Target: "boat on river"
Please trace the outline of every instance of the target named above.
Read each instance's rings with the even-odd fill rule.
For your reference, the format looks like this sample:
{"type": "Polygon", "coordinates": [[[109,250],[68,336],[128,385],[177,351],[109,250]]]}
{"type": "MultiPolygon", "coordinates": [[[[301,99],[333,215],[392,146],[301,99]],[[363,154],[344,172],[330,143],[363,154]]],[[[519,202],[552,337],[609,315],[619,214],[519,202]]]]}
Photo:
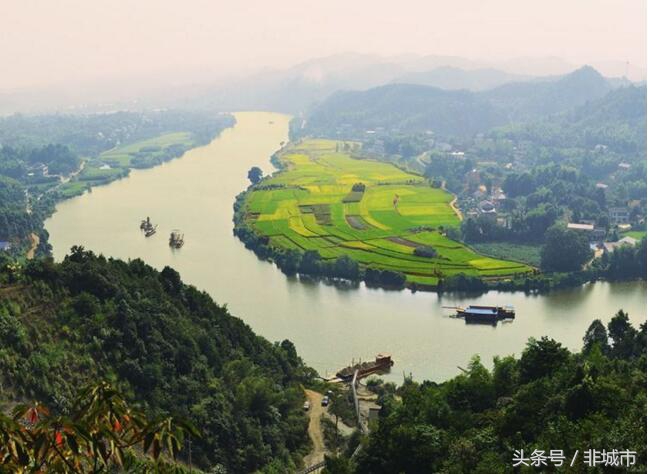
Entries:
{"type": "Polygon", "coordinates": [[[146,219],[143,219],[140,224],[140,228],[144,233],[145,237],[149,237],[155,234],[157,230],[157,225],[154,225],[151,220],[147,215],[146,219]]]}
{"type": "Polygon", "coordinates": [[[169,240],[169,245],[173,248],[177,248],[177,249],[181,248],[184,244],[184,235],[180,230],[176,229],[171,232],[169,240]]]}
{"type": "Polygon", "coordinates": [[[446,308],[456,310],[456,316],[459,317],[464,318],[467,323],[495,323],[500,320],[507,319],[515,319],[515,310],[512,305],[503,306],[470,305],[466,307],[444,307],[446,308]]]}
{"type": "Polygon", "coordinates": [[[146,219],[143,219],[140,224],[140,229],[145,232],[153,228],[154,226],[151,221],[150,217],[147,216],[146,219]]]}
{"type": "Polygon", "coordinates": [[[358,378],[364,377],[377,372],[387,372],[393,366],[394,362],[389,354],[382,353],[375,356],[375,361],[359,362],[351,365],[342,369],[335,374],[340,380],[345,381],[351,380],[356,370],[358,371],[358,378]]]}

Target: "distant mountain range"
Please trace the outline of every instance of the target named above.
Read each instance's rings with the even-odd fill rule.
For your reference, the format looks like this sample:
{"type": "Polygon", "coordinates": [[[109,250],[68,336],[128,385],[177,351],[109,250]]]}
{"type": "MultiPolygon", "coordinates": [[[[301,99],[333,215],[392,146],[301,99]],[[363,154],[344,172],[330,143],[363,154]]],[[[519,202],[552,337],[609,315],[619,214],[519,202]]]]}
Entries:
{"type": "Polygon", "coordinates": [[[391,82],[395,83],[414,84],[431,86],[447,90],[458,90],[465,89],[473,91],[479,91],[491,89],[507,83],[531,80],[535,76],[508,73],[500,70],[490,68],[469,70],[463,69],[457,67],[443,66],[434,69],[416,72],[411,72],[398,77],[391,82]]]}
{"type": "MultiPolygon", "coordinates": [[[[211,77],[202,70],[186,72],[184,77],[179,71],[137,78],[114,80],[106,78],[96,83],[10,91],[0,91],[0,114],[16,112],[42,113],[66,109],[72,112],[110,111],[120,109],[138,109],[156,107],[189,108],[208,108],[222,111],[263,109],[297,114],[305,111],[341,90],[360,91],[388,84],[402,83],[432,86],[447,90],[485,91],[508,84],[533,81],[554,81],[556,77],[573,71],[577,66],[556,57],[518,58],[505,61],[478,61],[452,56],[429,55],[425,56],[405,55],[388,57],[366,54],[346,53],[308,60],[288,68],[262,71],[238,77],[211,77]]],[[[604,63],[604,74],[620,78],[626,71],[625,63],[604,63]]],[[[645,79],[645,71],[635,68],[627,68],[632,79],[645,79]]],[[[611,83],[622,83],[623,79],[616,79],[611,83]]]]}
{"type": "MultiPolygon", "coordinates": [[[[615,87],[592,67],[586,66],[563,76],[507,83],[489,90],[479,92],[446,90],[436,87],[408,84],[391,84],[363,91],[351,91],[337,92],[312,109],[306,117],[306,128],[304,133],[319,134],[328,134],[351,130],[360,131],[379,128],[404,131],[430,131],[443,135],[468,135],[488,130],[496,126],[522,121],[527,121],[565,111],[603,97],[615,87]]],[[[495,74],[491,71],[487,73],[493,80],[504,79],[504,73],[495,74]]],[[[467,73],[461,75],[465,80],[484,73],[480,71],[473,76],[467,73]]]]}

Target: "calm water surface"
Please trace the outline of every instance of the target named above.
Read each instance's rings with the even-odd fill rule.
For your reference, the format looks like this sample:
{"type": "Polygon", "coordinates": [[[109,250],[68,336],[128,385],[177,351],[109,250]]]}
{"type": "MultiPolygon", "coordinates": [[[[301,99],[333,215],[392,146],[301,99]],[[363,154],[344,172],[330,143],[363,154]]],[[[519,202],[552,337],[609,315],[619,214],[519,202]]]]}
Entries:
{"type": "Polygon", "coordinates": [[[236,113],[237,125],[206,146],[192,150],[180,158],[152,169],[133,171],[129,177],[59,204],[54,215],[46,224],[57,261],[62,259],[72,245],[79,244],[105,255],[126,259],[139,257],[157,268],[169,265],[177,269],[185,281],[209,292],[217,302],[227,305],[231,313],[243,319],[258,333],[273,341],[287,338],[293,341],[304,360],[323,375],[331,374],[355,358],[369,359],[379,352],[392,352],[396,364],[388,378],[399,382],[405,372],[419,379],[443,380],[458,373],[458,366],[465,366],[474,353],[489,363],[494,355],[519,354],[529,337],[551,336],[572,349],[580,349],[584,332],[594,317],[607,321],[620,308],[627,310],[635,325],[646,319],[646,285],[642,282],[613,284],[599,283],[542,296],[493,292],[477,297],[466,297],[368,289],[363,286],[345,289],[322,283],[311,283],[287,278],[271,264],[259,260],[232,235],[232,207],[234,196],[247,186],[247,170],[256,164],[266,172],[273,171],[268,158],[287,138],[289,118],[276,113],[236,113]],[[471,303],[516,305],[518,318],[509,323],[500,323],[497,327],[467,325],[461,320],[453,319],[441,306],[471,303]],[[175,227],[185,232],[186,245],[180,250],[171,250],[167,244],[168,234],[175,227]],[[158,226],[158,233],[147,240],[139,230],[139,221],[149,215],[158,226]]]}

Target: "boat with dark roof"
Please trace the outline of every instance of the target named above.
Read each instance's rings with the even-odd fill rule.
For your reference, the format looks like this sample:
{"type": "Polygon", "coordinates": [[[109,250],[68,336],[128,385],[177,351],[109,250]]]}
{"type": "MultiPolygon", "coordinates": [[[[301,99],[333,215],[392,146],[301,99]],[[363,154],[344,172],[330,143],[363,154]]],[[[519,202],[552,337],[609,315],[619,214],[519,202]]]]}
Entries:
{"type": "Polygon", "coordinates": [[[515,319],[515,311],[514,307],[510,305],[504,306],[471,305],[466,307],[447,307],[447,308],[456,310],[456,316],[459,317],[464,318],[467,323],[495,323],[500,320],[507,319],[515,319]]]}

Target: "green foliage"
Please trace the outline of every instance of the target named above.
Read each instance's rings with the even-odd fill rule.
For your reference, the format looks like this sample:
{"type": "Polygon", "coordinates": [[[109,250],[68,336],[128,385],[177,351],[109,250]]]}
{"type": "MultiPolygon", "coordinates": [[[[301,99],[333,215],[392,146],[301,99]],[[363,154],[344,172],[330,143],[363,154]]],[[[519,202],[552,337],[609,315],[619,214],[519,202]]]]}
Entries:
{"type": "Polygon", "coordinates": [[[593,253],[590,248],[587,236],[583,234],[560,225],[555,225],[548,230],[545,237],[545,243],[541,252],[541,265],[544,270],[563,272],[580,270],[585,263],[591,258],[593,253]]]}
{"type": "Polygon", "coordinates": [[[53,213],[55,204],[59,200],[81,194],[92,186],[104,184],[128,175],[130,169],[150,167],[181,155],[189,148],[207,143],[220,131],[233,123],[233,117],[225,115],[214,115],[207,112],[163,111],[159,112],[121,112],[113,114],[79,115],[10,116],[0,119],[0,240],[10,240],[13,245],[12,254],[22,255],[30,245],[29,235],[34,232],[41,240],[36,254],[44,255],[49,251],[46,232],[43,228],[43,221],[53,213]]]}
{"type": "Polygon", "coordinates": [[[53,410],[64,413],[71,409],[71,402],[77,386],[102,376],[114,381],[128,397],[153,417],[179,416],[200,427],[203,436],[192,441],[192,461],[205,469],[220,464],[232,472],[252,472],[272,462],[293,466],[292,455],[305,447],[307,420],[302,412],[303,394],[300,384],[311,379],[312,371],[304,366],[290,341],[273,344],[253,334],[249,327],[212,301],[208,295],[182,283],[177,272],[167,267],[160,273],[139,260],[127,262],[108,259],[76,246],[60,265],[43,259],[28,263],[15,290],[0,295],[0,384],[6,389],[5,396],[36,398],[51,406],[53,410]]]}
{"type": "Polygon", "coordinates": [[[296,273],[341,278],[356,281],[364,279],[368,284],[401,288],[405,285],[426,289],[436,286],[441,276],[465,273],[474,276],[503,277],[530,271],[526,265],[482,256],[446,236],[445,229],[455,229],[460,220],[450,204],[452,196],[444,190],[431,187],[421,176],[404,171],[393,165],[366,159],[359,159],[338,149],[350,146],[347,142],[308,139],[285,147],[275,159],[283,169],[237,197],[234,207],[235,234],[262,258],[271,259],[287,274],[296,273]]]}
{"type": "Polygon", "coordinates": [[[167,457],[175,460],[183,445],[185,435],[200,436],[195,428],[184,422],[172,419],[147,420],[144,415],[129,405],[120,393],[104,382],[81,391],[68,413],[56,416],[40,403],[15,405],[12,418],[0,413],[0,465],[11,472],[21,473],[46,471],[72,473],[90,472],[95,473],[116,469],[132,469],[135,460],[140,466],[140,472],[158,472],[163,473],[182,472],[181,467],[167,461],[167,457]]]}
{"type": "Polygon", "coordinates": [[[262,171],[259,167],[255,166],[249,169],[247,177],[253,185],[259,183],[261,180],[263,176],[263,172],[262,171]]]}
{"type": "MultiPolygon", "coordinates": [[[[609,449],[629,449],[637,452],[637,471],[645,470],[646,454],[645,406],[646,400],[646,323],[638,331],[629,324],[625,313],[619,312],[605,328],[596,320],[585,335],[583,353],[572,354],[551,338],[531,339],[519,360],[512,357],[496,358],[491,373],[474,357],[465,372],[441,384],[431,382],[415,383],[408,380],[398,391],[398,396],[384,397],[378,425],[370,434],[351,466],[351,472],[373,474],[446,472],[461,473],[497,473],[512,472],[513,451],[520,448],[529,453],[536,449],[561,449],[569,455],[599,446],[609,449]],[[607,340],[606,331],[611,335],[612,345],[607,349],[601,343],[607,340]]],[[[331,466],[339,465],[348,472],[348,464],[332,459],[331,466]]]]}

